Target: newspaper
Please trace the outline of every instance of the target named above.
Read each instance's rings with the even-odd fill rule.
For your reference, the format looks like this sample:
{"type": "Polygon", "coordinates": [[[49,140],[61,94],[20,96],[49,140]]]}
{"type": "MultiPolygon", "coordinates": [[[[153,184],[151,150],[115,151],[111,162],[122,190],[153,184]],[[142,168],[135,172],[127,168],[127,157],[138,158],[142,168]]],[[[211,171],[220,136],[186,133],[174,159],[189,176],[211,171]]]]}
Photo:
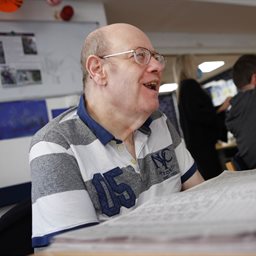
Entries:
{"type": "MultiPolygon", "coordinates": [[[[200,244],[213,244],[216,249],[216,244],[229,245],[229,249],[239,247],[238,241],[244,241],[244,246],[240,245],[240,249],[252,251],[256,252],[256,170],[249,170],[240,172],[225,171],[217,177],[207,181],[187,191],[172,194],[167,197],[161,197],[155,198],[125,215],[112,219],[96,226],[65,233],[56,237],[50,248],[60,248],[64,249],[76,244],[76,248],[85,249],[101,248],[101,250],[109,248],[118,250],[118,248],[124,250],[125,246],[128,251],[136,244],[147,245],[146,247],[141,246],[141,251],[150,248],[151,251],[161,245],[162,250],[172,244],[181,244],[180,248],[186,248],[186,244],[195,244],[195,241],[200,244]],[[96,244],[101,245],[96,248],[96,244]]],[[[140,246],[136,245],[138,251],[140,246]]],[[[220,246],[219,249],[224,248],[220,246]]]]}

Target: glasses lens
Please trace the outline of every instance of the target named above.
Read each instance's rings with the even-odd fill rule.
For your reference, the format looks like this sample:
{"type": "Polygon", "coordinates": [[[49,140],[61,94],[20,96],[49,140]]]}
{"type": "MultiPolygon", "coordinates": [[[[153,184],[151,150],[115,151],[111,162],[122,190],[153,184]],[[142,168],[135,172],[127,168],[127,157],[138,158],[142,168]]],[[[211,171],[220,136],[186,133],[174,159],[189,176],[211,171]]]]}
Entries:
{"type": "Polygon", "coordinates": [[[140,48],[136,49],[134,53],[135,57],[135,61],[139,64],[145,65],[148,64],[151,56],[151,54],[149,50],[143,48],[140,48]]]}
{"type": "Polygon", "coordinates": [[[155,56],[154,57],[161,65],[165,66],[166,61],[165,60],[164,56],[161,55],[157,53],[153,55],[155,56]]]}

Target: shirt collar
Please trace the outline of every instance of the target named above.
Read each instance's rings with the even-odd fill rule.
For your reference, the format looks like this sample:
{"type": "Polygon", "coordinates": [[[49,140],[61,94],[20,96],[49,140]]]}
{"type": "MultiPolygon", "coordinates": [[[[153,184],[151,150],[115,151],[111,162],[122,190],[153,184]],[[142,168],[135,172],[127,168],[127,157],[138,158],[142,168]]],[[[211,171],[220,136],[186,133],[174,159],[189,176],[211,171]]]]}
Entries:
{"type": "MultiPolygon", "coordinates": [[[[85,102],[83,94],[80,99],[77,111],[77,113],[79,117],[91,130],[101,142],[104,146],[105,145],[112,140],[115,140],[118,144],[123,142],[114,137],[114,136],[98,123],[92,118],[91,117],[87,111],[85,102]]],[[[150,135],[151,131],[149,127],[152,121],[152,117],[149,117],[146,121],[139,129],[139,131],[148,135],[150,135]]]]}
{"type": "Polygon", "coordinates": [[[149,136],[151,134],[151,130],[149,126],[150,126],[150,125],[153,120],[151,116],[145,121],[145,122],[139,129],[139,131],[149,136]]]}

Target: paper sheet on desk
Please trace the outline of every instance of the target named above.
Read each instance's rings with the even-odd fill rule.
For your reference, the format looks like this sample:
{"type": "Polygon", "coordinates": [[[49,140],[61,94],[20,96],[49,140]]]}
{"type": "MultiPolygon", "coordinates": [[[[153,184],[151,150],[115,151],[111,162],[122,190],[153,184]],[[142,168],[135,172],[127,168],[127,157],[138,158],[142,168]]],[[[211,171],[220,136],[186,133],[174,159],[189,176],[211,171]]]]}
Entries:
{"type": "Polygon", "coordinates": [[[103,240],[112,240],[116,238],[139,239],[147,239],[155,241],[168,241],[181,238],[220,236],[243,234],[256,232],[256,170],[237,172],[225,171],[221,175],[187,191],[173,194],[168,197],[159,197],[139,207],[133,211],[123,216],[118,217],[96,226],[66,233],[56,237],[55,243],[62,240],[82,241],[103,240]]]}

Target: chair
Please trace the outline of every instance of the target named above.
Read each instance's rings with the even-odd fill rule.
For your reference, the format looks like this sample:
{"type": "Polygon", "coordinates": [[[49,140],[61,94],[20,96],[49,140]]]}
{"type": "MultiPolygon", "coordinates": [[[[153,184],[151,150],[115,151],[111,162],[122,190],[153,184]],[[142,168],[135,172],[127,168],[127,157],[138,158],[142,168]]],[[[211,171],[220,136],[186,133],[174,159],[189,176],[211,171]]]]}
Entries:
{"type": "Polygon", "coordinates": [[[232,162],[233,161],[229,161],[225,163],[225,165],[227,169],[227,170],[232,171],[236,171],[236,169],[232,162]]]}
{"type": "Polygon", "coordinates": [[[226,164],[225,164],[227,169],[233,171],[241,171],[249,169],[242,158],[237,154],[233,156],[230,161],[226,162],[226,164]]]}
{"type": "Polygon", "coordinates": [[[32,247],[32,239],[31,241],[32,234],[32,210],[31,197],[21,202],[16,205],[3,215],[0,219],[0,251],[1,255],[24,255],[33,254],[34,251],[32,247]]]}
{"type": "Polygon", "coordinates": [[[238,171],[248,170],[249,169],[248,167],[242,158],[243,157],[240,157],[237,153],[233,158],[232,160],[234,165],[238,171]]]}

